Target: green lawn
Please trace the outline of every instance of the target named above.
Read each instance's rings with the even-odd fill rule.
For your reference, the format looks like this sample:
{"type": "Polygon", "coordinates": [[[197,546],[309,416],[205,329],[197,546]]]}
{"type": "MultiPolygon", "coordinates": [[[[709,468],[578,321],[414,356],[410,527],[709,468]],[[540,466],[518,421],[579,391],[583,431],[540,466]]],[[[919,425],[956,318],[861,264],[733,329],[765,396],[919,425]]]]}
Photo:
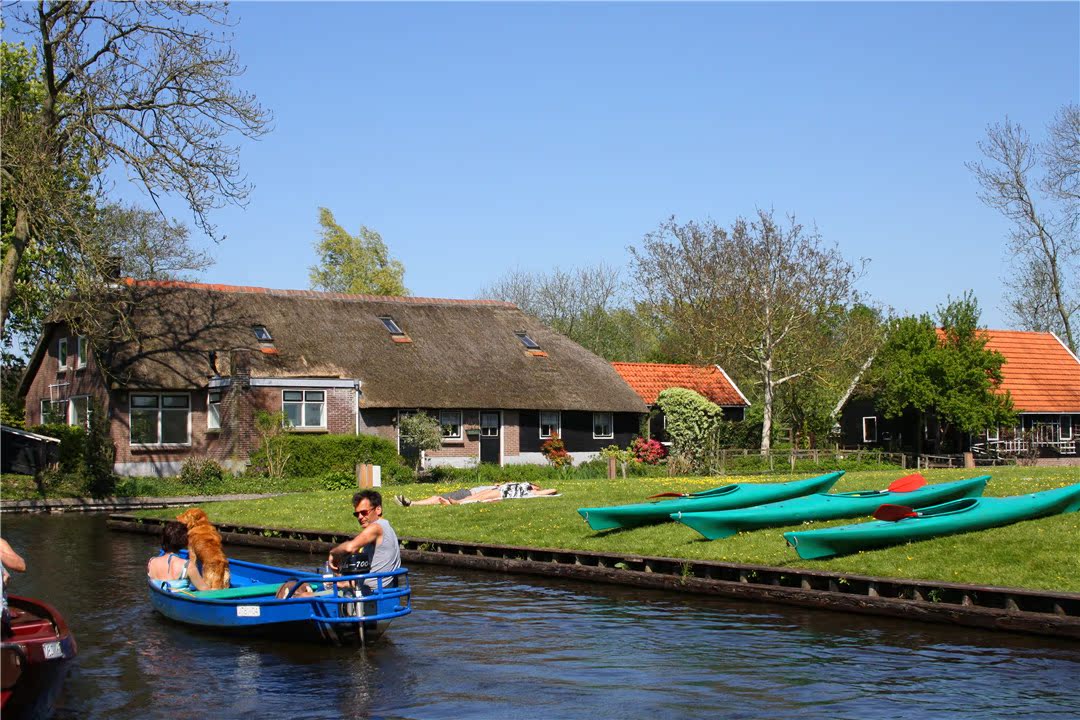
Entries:
{"type": "MultiPolygon", "coordinates": [[[[403,492],[411,498],[450,490],[462,485],[413,485],[383,488],[385,514],[401,536],[684,558],[815,569],[832,572],[1080,592],[1080,513],[1029,521],[1005,527],[824,560],[802,560],[784,543],[781,533],[801,526],[760,530],[710,542],[686,526],[676,523],[600,533],[592,532],[576,512],[577,507],[641,502],[647,495],[668,490],[695,491],[731,482],[775,482],[792,478],[774,476],[769,478],[638,478],[627,480],[567,480],[559,483],[560,497],[450,507],[436,506],[401,508],[390,500],[395,493],[403,492]]],[[[349,504],[351,491],[320,491],[253,501],[215,503],[207,508],[213,521],[274,527],[349,532],[357,529],[349,504]]],[[[1011,467],[985,470],[994,476],[987,489],[987,496],[1003,496],[1056,488],[1080,482],[1080,468],[1029,468],[1011,467]]],[[[883,488],[903,473],[898,471],[849,472],[834,488],[836,492],[883,488]]],[[[922,472],[933,483],[971,477],[985,471],[935,470],[922,472]]],[[[148,516],[171,517],[179,510],[146,511],[148,516]]],[[[852,520],[812,524],[817,527],[846,524],[852,520]]]]}

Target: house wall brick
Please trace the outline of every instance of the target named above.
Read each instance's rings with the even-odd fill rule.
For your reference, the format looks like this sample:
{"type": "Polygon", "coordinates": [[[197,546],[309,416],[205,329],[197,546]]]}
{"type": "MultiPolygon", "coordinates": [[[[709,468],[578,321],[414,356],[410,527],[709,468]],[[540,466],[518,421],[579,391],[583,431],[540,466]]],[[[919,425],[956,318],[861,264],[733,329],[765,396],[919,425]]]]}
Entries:
{"type": "Polygon", "coordinates": [[[25,424],[29,427],[43,423],[41,408],[42,400],[66,401],[76,397],[88,396],[106,413],[110,412],[109,393],[93,353],[88,351],[85,366],[79,369],[76,362],[77,337],[65,326],[57,326],[48,339],[47,350],[28,387],[25,399],[25,424]],[[62,372],[58,360],[58,343],[61,338],[67,338],[68,344],[67,363],[62,372]]]}

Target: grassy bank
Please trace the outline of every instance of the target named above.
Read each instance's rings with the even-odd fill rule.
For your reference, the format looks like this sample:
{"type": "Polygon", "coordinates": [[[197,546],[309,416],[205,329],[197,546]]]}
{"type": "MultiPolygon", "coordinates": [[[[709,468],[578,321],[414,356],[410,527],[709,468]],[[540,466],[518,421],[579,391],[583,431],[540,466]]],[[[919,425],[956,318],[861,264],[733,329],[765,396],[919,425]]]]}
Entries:
{"type": "MultiPolygon", "coordinates": [[[[827,560],[802,560],[782,540],[782,532],[804,526],[760,530],[710,542],[678,522],[602,534],[591,531],[575,510],[579,507],[639,502],[651,494],[664,491],[694,491],[725,484],[726,478],[636,478],[628,480],[567,480],[559,483],[560,497],[450,507],[436,506],[401,508],[391,501],[392,494],[403,492],[410,497],[447,491],[460,486],[447,484],[384,487],[385,514],[400,535],[488,543],[650,555],[803,568],[871,575],[1080,592],[1080,513],[1046,518],[996,529],[948,537],[827,560]]],[[[358,528],[349,510],[350,491],[321,491],[254,501],[216,503],[206,508],[214,521],[275,527],[352,532],[358,528]]],[[[1057,488],[1080,481],[1078,468],[1012,468],[995,469],[986,496],[1004,496],[1057,488]]],[[[833,488],[837,492],[882,488],[901,474],[896,471],[850,472],[833,488]]],[[[968,470],[923,471],[931,484],[982,474],[968,470]]],[[[740,478],[738,482],[779,481],[787,478],[740,478]]],[[[168,518],[178,511],[149,511],[145,514],[168,518]]],[[[845,524],[852,521],[813,523],[815,528],[845,524]]]]}
{"type": "MultiPolygon", "coordinates": [[[[119,479],[114,495],[118,497],[175,497],[179,496],[284,492],[305,492],[324,488],[322,480],[317,478],[285,478],[273,480],[259,477],[230,477],[221,483],[199,484],[186,483],[177,478],[134,477],[119,479]]],[[[45,494],[40,493],[32,475],[3,474],[0,489],[0,498],[6,501],[69,498],[89,496],[85,481],[77,475],[56,475],[48,479],[45,494]]]]}

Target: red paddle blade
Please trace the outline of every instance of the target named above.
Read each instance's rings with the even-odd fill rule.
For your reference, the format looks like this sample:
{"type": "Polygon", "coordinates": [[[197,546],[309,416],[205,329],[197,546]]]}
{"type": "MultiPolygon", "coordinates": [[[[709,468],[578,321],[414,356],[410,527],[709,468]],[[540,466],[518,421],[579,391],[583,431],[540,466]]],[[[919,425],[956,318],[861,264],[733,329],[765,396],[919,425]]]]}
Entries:
{"type": "Polygon", "coordinates": [[[891,504],[882,504],[872,515],[875,519],[886,521],[898,521],[905,518],[918,516],[918,514],[913,508],[901,505],[891,504]]]}
{"type": "Polygon", "coordinates": [[[651,499],[665,497],[683,497],[687,495],[684,493],[670,492],[666,492],[649,496],[645,499],[651,499]]]}
{"type": "Polygon", "coordinates": [[[916,473],[901,478],[891,483],[886,489],[892,492],[897,493],[911,492],[925,486],[927,483],[926,479],[920,474],[916,473]]]}

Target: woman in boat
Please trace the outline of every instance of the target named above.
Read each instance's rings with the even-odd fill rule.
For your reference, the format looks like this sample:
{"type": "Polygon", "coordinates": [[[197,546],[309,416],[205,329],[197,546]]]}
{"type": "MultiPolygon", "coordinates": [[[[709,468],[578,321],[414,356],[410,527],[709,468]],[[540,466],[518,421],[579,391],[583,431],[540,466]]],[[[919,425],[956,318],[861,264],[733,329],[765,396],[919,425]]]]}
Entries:
{"type": "Polygon", "coordinates": [[[175,590],[195,589],[200,590],[208,589],[196,565],[180,557],[178,553],[187,546],[187,527],[178,521],[169,521],[162,527],[161,552],[149,560],[147,567],[150,580],[161,582],[170,589],[175,590]]]}

